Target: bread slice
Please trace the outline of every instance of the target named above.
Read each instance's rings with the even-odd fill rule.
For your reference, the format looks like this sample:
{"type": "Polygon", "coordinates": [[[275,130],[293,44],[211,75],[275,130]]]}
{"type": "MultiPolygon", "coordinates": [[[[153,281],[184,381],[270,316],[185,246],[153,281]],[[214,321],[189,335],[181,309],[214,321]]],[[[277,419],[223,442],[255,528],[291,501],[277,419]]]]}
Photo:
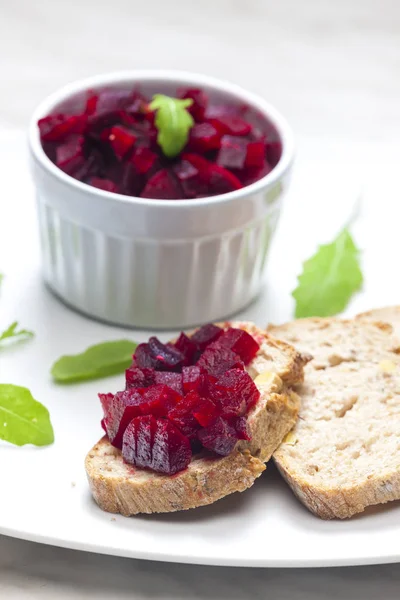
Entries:
{"type": "Polygon", "coordinates": [[[212,503],[232,493],[249,488],[265,469],[265,464],[286,435],[295,424],[299,409],[299,399],[291,387],[303,381],[303,366],[308,360],[286,343],[276,340],[250,323],[235,322],[222,324],[243,328],[253,335],[261,345],[259,352],[248,368],[261,393],[260,400],[248,415],[248,426],[252,441],[240,441],[230,456],[218,458],[205,453],[194,458],[187,469],[173,476],[164,475],[134,467],[124,462],[120,451],[112,446],[106,437],[100,440],[87,455],[85,465],[90,486],[94,499],[103,510],[128,516],[140,513],[157,513],[184,510],[212,503]]]}
{"type": "Polygon", "coordinates": [[[297,425],[273,455],[278,468],[297,496],[312,512],[325,519],[350,517],[361,512],[368,506],[400,499],[400,370],[399,343],[389,324],[358,319],[348,320],[314,318],[301,320],[281,326],[269,328],[272,333],[297,346],[300,351],[310,351],[315,357],[306,367],[304,383],[297,388],[302,400],[302,406],[297,425]]]}
{"type": "Polygon", "coordinates": [[[387,322],[393,327],[393,332],[400,340],[400,306],[389,306],[387,307],[379,308],[362,313],[356,316],[358,319],[387,322]]]}

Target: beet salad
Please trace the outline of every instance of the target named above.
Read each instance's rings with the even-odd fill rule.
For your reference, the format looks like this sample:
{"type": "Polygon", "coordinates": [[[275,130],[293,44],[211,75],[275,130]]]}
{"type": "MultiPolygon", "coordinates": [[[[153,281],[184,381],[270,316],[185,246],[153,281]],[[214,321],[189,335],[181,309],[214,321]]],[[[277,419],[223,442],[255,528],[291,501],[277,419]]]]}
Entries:
{"type": "Polygon", "coordinates": [[[81,97],[68,101],[54,112],[39,120],[38,124],[42,146],[49,159],[63,171],[75,179],[106,191],[150,199],[192,199],[228,193],[253,183],[268,174],[280,159],[281,145],[277,135],[270,124],[261,125],[252,108],[231,104],[214,104],[202,89],[176,89],[176,98],[157,93],[151,98],[143,95],[138,89],[117,89],[111,88],[100,91],[88,91],[81,97]]]}

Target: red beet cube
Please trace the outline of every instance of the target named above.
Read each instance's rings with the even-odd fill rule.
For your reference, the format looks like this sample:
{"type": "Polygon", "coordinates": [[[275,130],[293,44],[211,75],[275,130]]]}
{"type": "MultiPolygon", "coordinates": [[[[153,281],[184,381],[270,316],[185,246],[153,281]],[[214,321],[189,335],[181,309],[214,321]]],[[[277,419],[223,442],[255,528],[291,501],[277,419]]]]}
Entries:
{"type": "Polygon", "coordinates": [[[155,378],[156,373],[153,368],[139,368],[132,366],[125,371],[126,378],[126,389],[135,388],[146,388],[156,383],[155,378]]]}
{"type": "Polygon", "coordinates": [[[175,180],[167,169],[162,169],[154,174],[147,182],[140,196],[144,198],[155,199],[166,199],[164,200],[180,199],[184,198],[184,195],[176,179],[175,180]]]}
{"type": "Polygon", "coordinates": [[[73,136],[63,144],[57,147],[56,152],[56,165],[67,174],[72,175],[76,170],[82,166],[85,166],[85,160],[83,150],[84,139],[83,136],[73,136]]]}
{"type": "Polygon", "coordinates": [[[187,160],[182,160],[173,167],[174,173],[178,179],[184,193],[187,198],[193,198],[198,197],[201,195],[207,195],[208,191],[208,174],[200,173],[198,169],[193,164],[187,160]]]}
{"type": "Polygon", "coordinates": [[[228,169],[243,169],[246,163],[248,142],[242,138],[228,135],[224,135],[221,140],[221,146],[217,158],[217,164],[228,169]]]}
{"type": "Polygon", "coordinates": [[[240,440],[245,440],[250,441],[251,437],[248,430],[246,417],[239,417],[232,419],[230,423],[232,425],[236,432],[237,438],[240,440]]]}
{"type": "Polygon", "coordinates": [[[182,400],[182,396],[174,390],[166,385],[161,384],[157,384],[145,389],[143,393],[141,409],[142,414],[151,414],[157,417],[163,417],[169,414],[169,412],[175,408],[178,403],[182,400]]]}
{"type": "Polygon", "coordinates": [[[238,439],[235,429],[224,419],[222,417],[218,417],[211,425],[199,431],[198,438],[204,447],[222,456],[227,456],[233,451],[238,439]]]}
{"type": "Polygon", "coordinates": [[[231,350],[240,356],[245,365],[251,362],[256,355],[260,347],[254,338],[247,332],[241,329],[235,328],[228,328],[219,339],[219,344],[231,350]]]}
{"type": "Polygon", "coordinates": [[[273,141],[267,143],[266,153],[267,159],[270,165],[273,167],[278,163],[281,157],[282,151],[282,146],[280,142],[278,141],[273,141]]]}
{"type": "Polygon", "coordinates": [[[99,189],[110,192],[118,192],[118,187],[112,180],[96,177],[91,177],[89,181],[89,184],[99,189]]]}
{"type": "Polygon", "coordinates": [[[164,344],[154,336],[149,339],[148,346],[151,353],[157,361],[157,370],[174,371],[179,371],[182,367],[185,361],[185,357],[180,350],[171,344],[164,344]]]}
{"type": "Polygon", "coordinates": [[[207,394],[208,384],[208,380],[209,380],[207,372],[204,369],[197,365],[192,365],[194,366],[183,367],[182,374],[183,392],[187,394],[192,391],[196,391],[201,395],[207,394]]]}
{"type": "Polygon", "coordinates": [[[131,421],[124,434],[122,452],[124,459],[129,463],[141,468],[149,468],[157,472],[172,475],[186,468],[191,460],[192,454],[189,440],[171,423],[162,419],[156,419],[150,415],[136,418],[131,421]]]}
{"type": "Polygon", "coordinates": [[[206,94],[200,89],[194,89],[196,88],[188,89],[183,88],[178,91],[178,97],[184,99],[192,99],[193,103],[188,109],[194,119],[198,122],[203,120],[208,103],[208,98],[206,94]]]}
{"type": "Polygon", "coordinates": [[[118,160],[122,160],[130,150],[133,146],[136,140],[136,136],[131,132],[124,127],[120,126],[113,126],[108,134],[107,138],[118,160]]]}
{"type": "Polygon", "coordinates": [[[182,378],[182,374],[180,373],[164,371],[155,371],[155,383],[164,385],[176,391],[178,394],[183,395],[182,378]]]}
{"type": "Polygon", "coordinates": [[[223,333],[223,329],[213,324],[206,324],[197,330],[191,337],[191,341],[196,344],[199,350],[203,351],[209,345],[213,342],[217,340],[223,333]]]}
{"type": "Polygon", "coordinates": [[[198,402],[193,414],[198,422],[202,427],[206,427],[212,424],[215,420],[221,413],[221,412],[212,401],[212,400],[208,398],[201,397],[198,402]]]}
{"type": "Polygon", "coordinates": [[[102,403],[104,412],[104,422],[109,439],[112,445],[118,448],[122,448],[122,438],[125,430],[130,421],[135,417],[141,414],[141,406],[143,403],[143,398],[136,390],[133,389],[122,392],[118,392],[110,401],[109,395],[98,394],[102,403]]]}
{"type": "Polygon", "coordinates": [[[168,419],[184,434],[190,439],[196,438],[197,434],[200,429],[200,425],[194,415],[194,413],[199,404],[200,396],[197,392],[193,391],[185,396],[182,401],[173,408],[168,414],[168,419]]]}
{"type": "Polygon", "coordinates": [[[205,122],[201,123],[195,124],[190,131],[188,146],[192,151],[204,153],[220,148],[221,136],[217,129],[210,123],[205,122]]]}
{"type": "Polygon", "coordinates": [[[99,97],[96,93],[91,90],[88,90],[87,95],[86,103],[84,111],[86,115],[90,116],[94,114],[95,114],[99,97]]]}
{"type": "Polygon", "coordinates": [[[210,164],[210,191],[212,195],[221,194],[227,193],[241,188],[243,187],[239,179],[232,173],[226,169],[216,164],[210,164]]]}
{"type": "Polygon", "coordinates": [[[196,344],[186,334],[182,332],[179,337],[175,343],[175,347],[184,355],[186,364],[190,364],[194,358],[197,350],[196,344]]]}
{"type": "Polygon", "coordinates": [[[245,370],[235,368],[225,371],[210,388],[210,396],[223,415],[230,416],[244,416],[248,410],[256,404],[260,396],[260,393],[249,374],[245,370]]]}
{"type": "Polygon", "coordinates": [[[58,114],[56,115],[51,115],[39,120],[38,125],[42,142],[43,141],[52,141],[57,142],[64,139],[71,134],[80,134],[85,131],[87,123],[87,119],[86,115],[74,115],[70,116],[62,114],[58,114]]]}
{"type": "Polygon", "coordinates": [[[132,156],[131,161],[135,167],[136,171],[140,174],[144,174],[148,173],[155,164],[158,159],[157,155],[146,147],[139,147],[132,156]]]}
{"type": "Polygon", "coordinates": [[[164,344],[155,337],[150,337],[148,344],[139,344],[135,350],[134,359],[134,365],[140,368],[153,368],[160,371],[179,371],[185,362],[185,356],[175,346],[164,344]]]}
{"type": "Polygon", "coordinates": [[[247,143],[247,149],[245,163],[245,167],[252,168],[261,168],[264,166],[266,159],[266,147],[264,141],[256,141],[247,143]]]}
{"type": "Polygon", "coordinates": [[[217,378],[230,369],[244,369],[244,364],[238,355],[229,349],[218,345],[218,341],[214,344],[209,346],[204,352],[196,364],[203,368],[211,375],[217,378]]]}
{"type": "Polygon", "coordinates": [[[239,117],[231,115],[225,115],[218,118],[210,119],[210,121],[217,130],[223,135],[241,136],[245,136],[249,134],[252,130],[252,126],[250,124],[239,117]]]}

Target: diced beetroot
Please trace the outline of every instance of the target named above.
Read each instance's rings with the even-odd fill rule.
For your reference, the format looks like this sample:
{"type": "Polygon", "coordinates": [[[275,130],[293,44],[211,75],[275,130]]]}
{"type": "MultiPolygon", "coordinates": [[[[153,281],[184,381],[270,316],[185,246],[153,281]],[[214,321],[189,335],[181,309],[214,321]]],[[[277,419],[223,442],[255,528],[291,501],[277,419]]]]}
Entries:
{"type": "Polygon", "coordinates": [[[261,168],[264,166],[266,159],[266,147],[264,141],[256,141],[247,143],[247,150],[245,162],[245,167],[252,168],[261,168]]]}
{"type": "Polygon", "coordinates": [[[177,371],[181,369],[185,361],[185,358],[182,352],[174,346],[164,344],[154,336],[149,339],[148,346],[151,353],[157,361],[157,370],[173,371],[177,371]]]}
{"type": "Polygon", "coordinates": [[[182,399],[181,395],[169,386],[161,384],[155,384],[143,390],[141,410],[142,414],[151,414],[157,417],[165,417],[171,412],[182,399]]]}
{"type": "Polygon", "coordinates": [[[211,123],[203,123],[195,124],[192,128],[190,132],[188,146],[192,151],[204,153],[220,148],[221,135],[211,123]]]}
{"type": "Polygon", "coordinates": [[[267,175],[271,172],[272,168],[269,163],[265,159],[264,164],[261,168],[246,168],[242,170],[240,174],[242,182],[244,186],[249,185],[260,179],[261,179],[267,175]]]}
{"type": "Polygon", "coordinates": [[[172,475],[187,468],[192,459],[192,453],[189,439],[185,436],[170,422],[163,420],[157,420],[155,429],[152,452],[152,462],[151,467],[154,471],[172,475]]]}
{"type": "Polygon", "coordinates": [[[131,160],[136,169],[139,174],[146,174],[154,166],[158,159],[157,154],[145,147],[139,147],[134,153],[131,158],[131,160]]]}
{"type": "Polygon", "coordinates": [[[105,179],[97,177],[92,177],[89,181],[90,185],[99,189],[110,192],[117,192],[118,190],[118,186],[112,181],[108,179],[105,179]]]}
{"type": "Polygon", "coordinates": [[[222,417],[218,417],[211,425],[199,431],[198,437],[204,447],[222,456],[227,456],[232,452],[238,440],[235,429],[224,419],[222,417]]]}
{"type": "Polygon", "coordinates": [[[195,121],[199,122],[203,120],[204,118],[208,103],[208,98],[206,94],[200,89],[187,89],[183,88],[178,91],[178,97],[184,99],[192,99],[193,103],[188,109],[195,121]]]}
{"type": "Polygon", "coordinates": [[[246,366],[256,355],[260,347],[254,338],[247,332],[242,329],[234,328],[228,328],[219,339],[219,344],[231,350],[240,356],[240,357],[246,366]]]}
{"type": "Polygon", "coordinates": [[[108,411],[112,401],[114,397],[114,394],[110,393],[103,394],[99,393],[98,396],[100,400],[103,410],[104,414],[108,411]]]}
{"type": "Polygon", "coordinates": [[[73,174],[77,169],[85,164],[83,149],[84,138],[81,136],[72,136],[71,138],[57,148],[56,153],[56,163],[59,168],[69,175],[73,174]]]}
{"type": "Polygon", "coordinates": [[[245,112],[246,106],[240,107],[234,106],[229,104],[213,104],[208,107],[206,111],[205,118],[209,120],[214,118],[218,119],[228,117],[238,117],[236,116],[241,115],[245,112]]]}
{"type": "Polygon", "coordinates": [[[224,135],[221,140],[221,146],[217,156],[217,164],[227,169],[243,169],[246,163],[248,142],[242,138],[228,135],[224,135]]]}
{"type": "Polygon", "coordinates": [[[256,404],[260,396],[260,392],[250,376],[244,369],[232,368],[222,374],[214,384],[210,387],[210,396],[222,413],[227,416],[244,416],[245,413],[256,404]]]}
{"type": "Polygon", "coordinates": [[[194,416],[194,412],[198,406],[201,397],[196,391],[192,391],[185,396],[182,401],[171,410],[168,415],[168,419],[185,435],[190,439],[195,439],[200,428],[200,424],[194,416]]]}
{"type": "Polygon", "coordinates": [[[217,345],[218,341],[214,345],[210,345],[204,352],[198,361],[197,365],[204,368],[209,374],[215,377],[220,377],[222,374],[231,369],[243,369],[244,365],[239,356],[227,348],[217,345]]]}
{"type": "Polygon", "coordinates": [[[85,114],[89,116],[93,115],[96,111],[96,109],[99,97],[96,93],[91,90],[90,89],[87,93],[87,97],[86,101],[85,110],[84,109],[85,114]]]}
{"type": "Polygon", "coordinates": [[[184,355],[185,359],[185,364],[190,365],[195,358],[196,350],[197,352],[197,347],[195,343],[186,334],[182,332],[179,337],[175,343],[175,347],[184,355]]]}
{"type": "Polygon", "coordinates": [[[132,90],[124,90],[106,89],[98,93],[98,100],[96,106],[96,115],[101,115],[124,109],[131,104],[133,95],[132,90]]]}
{"type": "Polygon", "coordinates": [[[121,126],[115,126],[111,128],[110,132],[107,137],[114,152],[116,157],[120,160],[122,160],[133,146],[136,140],[136,136],[132,134],[129,130],[121,126]]]}
{"type": "Polygon", "coordinates": [[[206,177],[202,174],[199,171],[193,164],[186,160],[181,160],[178,164],[173,167],[174,172],[179,181],[186,198],[194,198],[200,195],[207,195],[208,189],[208,173],[206,177]]]}
{"type": "Polygon", "coordinates": [[[178,394],[183,395],[182,374],[180,373],[165,371],[155,371],[155,384],[162,384],[167,386],[177,392],[178,394]]]}
{"type": "Polygon", "coordinates": [[[134,359],[134,366],[141,368],[152,368],[161,371],[179,371],[185,362],[185,356],[175,347],[164,344],[155,337],[150,337],[148,344],[139,344],[135,350],[134,359]]]}
{"type": "Polygon", "coordinates": [[[105,425],[105,419],[103,418],[100,423],[102,428],[107,435],[106,423],[105,425]]]}
{"type": "Polygon", "coordinates": [[[141,406],[143,403],[143,398],[136,390],[132,389],[121,392],[118,392],[109,402],[108,398],[105,402],[99,395],[103,405],[105,423],[107,434],[112,445],[118,448],[122,447],[122,438],[125,430],[130,421],[135,417],[141,414],[141,406]],[[104,406],[108,406],[105,410],[104,406]]]}
{"type": "Polygon", "coordinates": [[[175,180],[167,169],[162,169],[154,174],[147,182],[141,194],[142,198],[173,200],[174,199],[183,199],[183,193],[178,184],[177,180],[175,180]]]}
{"type": "Polygon", "coordinates": [[[275,167],[279,161],[281,157],[282,151],[282,146],[280,142],[278,141],[273,141],[267,143],[266,153],[267,159],[271,166],[275,167]]]}
{"type": "Polygon", "coordinates": [[[230,424],[232,425],[236,432],[237,438],[240,440],[245,440],[250,441],[251,437],[248,430],[247,421],[246,417],[242,416],[244,417],[238,417],[231,420],[230,424]]]}
{"type": "Polygon", "coordinates": [[[207,398],[201,397],[198,402],[193,414],[198,422],[202,427],[206,427],[212,424],[215,420],[221,413],[221,412],[216,406],[211,399],[207,398]]]}
{"type": "Polygon", "coordinates": [[[192,454],[189,440],[171,423],[162,419],[156,419],[151,416],[144,416],[133,419],[128,426],[124,435],[122,453],[126,462],[141,468],[149,468],[157,472],[172,475],[186,468],[191,460],[192,454]]]}
{"type": "Polygon", "coordinates": [[[191,337],[191,341],[196,344],[199,350],[203,351],[210,344],[215,341],[224,333],[223,329],[213,324],[208,324],[203,326],[194,333],[191,337]]]}
{"type": "Polygon", "coordinates": [[[239,179],[232,173],[226,169],[216,164],[210,164],[210,191],[212,195],[217,194],[222,194],[230,192],[239,189],[243,187],[239,179]]]}
{"type": "Polygon", "coordinates": [[[182,377],[183,391],[185,395],[192,391],[195,391],[202,395],[206,394],[208,388],[208,384],[209,378],[207,372],[201,367],[197,365],[192,365],[194,366],[183,367],[182,372],[182,377]]]}
{"type": "Polygon", "coordinates": [[[126,379],[126,389],[135,388],[146,388],[152,385],[156,382],[155,379],[156,373],[153,368],[140,368],[132,366],[125,371],[126,379]]]}
{"type": "Polygon", "coordinates": [[[213,125],[220,133],[221,135],[244,136],[248,135],[252,131],[252,126],[247,122],[240,118],[236,116],[225,115],[227,116],[221,116],[218,118],[210,119],[210,121],[213,125]]]}
{"type": "Polygon", "coordinates": [[[55,115],[51,115],[38,121],[38,125],[42,142],[43,141],[61,141],[71,134],[80,134],[85,131],[87,123],[87,119],[86,115],[75,115],[71,116],[60,114],[55,115]]]}
{"type": "Polygon", "coordinates": [[[145,369],[146,368],[151,369],[155,369],[158,367],[158,363],[157,359],[153,356],[147,343],[143,343],[138,345],[135,351],[133,358],[134,359],[133,364],[141,369],[145,369]]]}

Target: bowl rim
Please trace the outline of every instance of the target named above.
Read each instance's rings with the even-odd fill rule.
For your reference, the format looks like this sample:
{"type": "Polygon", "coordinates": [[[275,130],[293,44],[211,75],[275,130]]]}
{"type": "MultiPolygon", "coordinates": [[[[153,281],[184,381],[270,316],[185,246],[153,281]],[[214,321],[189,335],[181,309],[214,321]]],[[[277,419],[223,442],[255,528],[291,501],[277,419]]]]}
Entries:
{"type": "Polygon", "coordinates": [[[28,140],[30,149],[34,158],[41,167],[63,184],[94,197],[143,206],[179,208],[191,206],[196,207],[230,202],[259,192],[268,187],[272,187],[290,167],[294,158],[294,137],[290,126],[285,118],[275,107],[258,95],[228,81],[203,74],[177,70],[162,70],[148,69],[144,70],[127,70],[106,73],[80,79],[65,85],[46,97],[36,108],[31,116],[28,129],[28,140]],[[173,200],[141,198],[105,191],[75,179],[65,173],[49,159],[42,148],[37,122],[51,112],[55,106],[75,94],[94,87],[131,83],[149,82],[156,80],[164,81],[194,87],[207,86],[235,97],[259,111],[276,128],[282,144],[282,155],[276,166],[264,177],[238,190],[218,195],[195,199],[179,199],[173,200]]]}

